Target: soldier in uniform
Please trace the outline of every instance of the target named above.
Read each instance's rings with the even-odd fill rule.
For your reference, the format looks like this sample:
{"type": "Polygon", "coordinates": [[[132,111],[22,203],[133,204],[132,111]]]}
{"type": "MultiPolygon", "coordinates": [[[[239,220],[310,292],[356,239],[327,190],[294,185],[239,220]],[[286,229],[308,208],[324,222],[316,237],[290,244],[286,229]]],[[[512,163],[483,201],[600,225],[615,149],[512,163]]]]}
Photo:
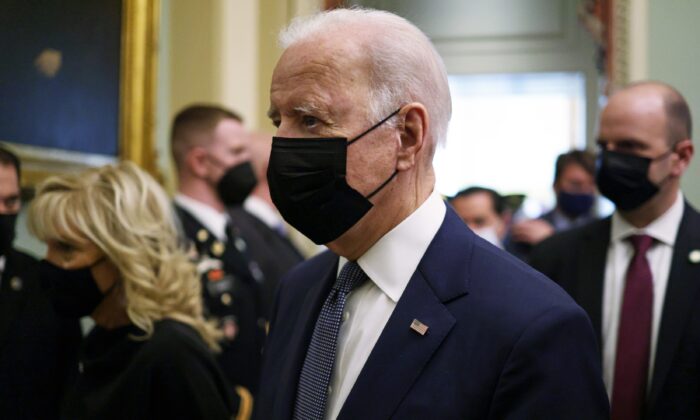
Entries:
{"type": "Polygon", "coordinates": [[[21,206],[19,181],[20,177],[20,162],[12,152],[0,147],[0,419],[34,419],[57,418],[65,391],[77,376],[78,366],[78,352],[82,338],[78,320],[59,317],[55,312],[40,280],[38,262],[32,257],[13,248],[16,218],[21,206]]]}
{"type": "Polygon", "coordinates": [[[222,351],[218,357],[221,366],[240,398],[239,414],[248,412],[252,401],[251,395],[256,392],[265,323],[260,291],[264,278],[259,266],[248,257],[246,243],[231,223],[227,208],[241,203],[254,187],[256,181],[250,162],[249,152],[245,145],[247,138],[240,117],[230,111],[214,106],[197,105],[188,107],[179,113],[174,120],[171,135],[173,156],[176,164],[179,184],[174,201],[191,256],[196,263],[202,278],[204,303],[209,315],[219,320],[224,336],[222,351]]]}

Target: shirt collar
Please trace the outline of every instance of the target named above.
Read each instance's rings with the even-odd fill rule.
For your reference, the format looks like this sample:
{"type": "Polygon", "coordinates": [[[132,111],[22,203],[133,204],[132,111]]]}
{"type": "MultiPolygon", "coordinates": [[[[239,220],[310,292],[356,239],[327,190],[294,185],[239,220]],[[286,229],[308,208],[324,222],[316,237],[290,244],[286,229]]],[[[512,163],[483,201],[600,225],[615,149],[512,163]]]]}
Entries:
{"type": "Polygon", "coordinates": [[[220,240],[226,240],[226,225],[230,219],[226,212],[220,212],[213,208],[201,202],[183,194],[177,193],[174,198],[175,202],[190,213],[209,231],[220,240]]]}
{"type": "Polygon", "coordinates": [[[647,226],[642,228],[636,228],[628,222],[616,211],[612,216],[611,237],[611,241],[622,241],[632,235],[639,234],[647,234],[659,242],[666,244],[670,246],[674,246],[680,223],[682,218],[684,207],[683,193],[679,192],[673,205],[664,213],[647,226]]]}
{"type": "Polygon", "coordinates": [[[260,198],[252,195],[249,195],[244,202],[243,206],[246,211],[257,217],[269,227],[273,229],[276,229],[284,225],[283,219],[280,216],[269,204],[260,198]]]}
{"type": "MultiPolygon", "coordinates": [[[[377,241],[357,262],[370,279],[394,302],[398,301],[431,242],[442,224],[445,216],[446,210],[445,204],[437,192],[433,192],[423,204],[399,224],[377,241]]],[[[339,272],[348,260],[341,256],[339,264],[339,272]]]]}

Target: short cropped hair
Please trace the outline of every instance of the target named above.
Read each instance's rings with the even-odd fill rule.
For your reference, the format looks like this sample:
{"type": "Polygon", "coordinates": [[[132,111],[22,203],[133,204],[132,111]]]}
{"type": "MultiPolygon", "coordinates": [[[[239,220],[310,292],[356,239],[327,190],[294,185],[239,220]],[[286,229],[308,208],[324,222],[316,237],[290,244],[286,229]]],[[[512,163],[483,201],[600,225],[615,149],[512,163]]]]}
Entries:
{"type": "Polygon", "coordinates": [[[196,134],[209,133],[214,130],[220,121],[228,119],[234,120],[243,123],[242,117],[233,111],[216,105],[206,104],[195,104],[187,107],[180,111],[174,118],[171,130],[171,148],[173,158],[177,167],[180,168],[188,151],[193,147],[205,145],[200,141],[198,142],[196,134]]]}
{"type": "Polygon", "coordinates": [[[559,155],[556,160],[555,167],[554,183],[556,184],[560,179],[567,167],[574,164],[581,166],[585,171],[593,177],[595,176],[595,156],[590,152],[583,150],[573,150],[559,155]]]}
{"type": "Polygon", "coordinates": [[[460,191],[454,196],[449,198],[448,201],[451,202],[456,199],[462,197],[467,197],[476,194],[480,193],[484,193],[490,196],[492,203],[493,209],[497,214],[502,215],[505,210],[505,201],[501,195],[493,189],[477,186],[473,186],[460,191]]]}
{"type": "Polygon", "coordinates": [[[12,152],[6,148],[0,145],[0,164],[13,166],[16,172],[18,181],[19,182],[21,175],[21,163],[17,155],[12,152]]]}

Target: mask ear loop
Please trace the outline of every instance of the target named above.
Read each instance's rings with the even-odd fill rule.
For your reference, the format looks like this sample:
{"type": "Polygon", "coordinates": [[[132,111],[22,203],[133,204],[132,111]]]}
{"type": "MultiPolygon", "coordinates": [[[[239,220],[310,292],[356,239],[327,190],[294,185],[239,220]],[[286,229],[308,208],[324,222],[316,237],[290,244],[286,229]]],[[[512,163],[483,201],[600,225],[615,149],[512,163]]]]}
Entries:
{"type": "Polygon", "coordinates": [[[365,198],[369,200],[370,199],[380,191],[391,181],[397,176],[399,172],[396,168],[392,175],[377,188],[372,192],[368,195],[365,198]]]}
{"type": "Polygon", "coordinates": [[[401,107],[392,112],[389,116],[388,116],[371,127],[353,139],[352,139],[348,142],[348,146],[355,142],[384,123],[397,114],[398,114],[401,109],[401,107]]]}

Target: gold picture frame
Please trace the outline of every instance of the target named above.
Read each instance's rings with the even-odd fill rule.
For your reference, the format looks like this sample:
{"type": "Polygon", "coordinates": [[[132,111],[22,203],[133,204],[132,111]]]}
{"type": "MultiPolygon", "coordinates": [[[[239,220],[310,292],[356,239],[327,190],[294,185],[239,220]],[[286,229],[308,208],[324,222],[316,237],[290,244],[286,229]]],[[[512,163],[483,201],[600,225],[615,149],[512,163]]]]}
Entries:
{"type": "Polygon", "coordinates": [[[112,156],[77,152],[59,149],[26,145],[15,143],[10,139],[3,139],[3,144],[17,153],[23,164],[22,188],[31,188],[44,179],[54,174],[73,172],[114,162],[121,159],[131,160],[155,176],[159,178],[155,152],[155,126],[156,69],[160,4],[159,0],[121,0],[120,60],[119,79],[118,151],[117,156],[112,156]]]}

